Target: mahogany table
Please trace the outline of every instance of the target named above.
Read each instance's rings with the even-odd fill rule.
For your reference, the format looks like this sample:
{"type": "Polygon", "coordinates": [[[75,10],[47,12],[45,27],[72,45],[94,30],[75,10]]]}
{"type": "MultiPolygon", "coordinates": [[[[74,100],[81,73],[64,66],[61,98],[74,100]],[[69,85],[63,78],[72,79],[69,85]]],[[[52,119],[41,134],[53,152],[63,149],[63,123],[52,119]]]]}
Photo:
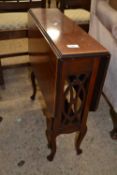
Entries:
{"type": "Polygon", "coordinates": [[[46,105],[47,127],[46,134],[48,142],[48,146],[51,150],[51,154],[47,157],[49,161],[53,160],[56,150],[56,137],[61,134],[70,133],[74,132],[78,133],[75,142],[75,146],[77,154],[81,153],[80,145],[86,133],[87,129],[87,117],[89,111],[95,111],[98,105],[102,89],[108,66],[110,57],[108,51],[73,22],[62,14],[58,9],[38,9],[30,9],[29,14],[29,46],[30,60],[32,67],[32,78],[34,94],[33,93],[32,100],[34,97],[36,88],[34,78],[38,79],[39,86],[42,92],[46,105]]]}

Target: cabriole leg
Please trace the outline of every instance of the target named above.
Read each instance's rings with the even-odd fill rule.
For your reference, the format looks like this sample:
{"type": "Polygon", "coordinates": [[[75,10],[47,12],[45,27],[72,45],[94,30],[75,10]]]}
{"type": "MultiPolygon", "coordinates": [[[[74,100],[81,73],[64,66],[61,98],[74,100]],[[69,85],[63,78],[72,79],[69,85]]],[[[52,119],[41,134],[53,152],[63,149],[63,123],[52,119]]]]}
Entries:
{"type": "Polygon", "coordinates": [[[36,89],[35,76],[33,72],[31,72],[31,79],[33,91],[33,93],[31,97],[32,100],[34,100],[36,95],[37,89],[36,89]]]}
{"type": "Polygon", "coordinates": [[[83,131],[79,132],[76,133],[75,144],[76,151],[78,155],[82,153],[82,149],[80,149],[80,146],[83,139],[87,131],[87,127],[85,127],[83,131]]]}
{"type": "Polygon", "coordinates": [[[48,136],[49,140],[49,147],[51,151],[51,152],[47,157],[48,160],[51,161],[52,161],[55,155],[56,151],[56,136],[53,134],[51,132],[49,138],[48,136]]]}
{"type": "Polygon", "coordinates": [[[113,109],[112,107],[110,110],[110,112],[111,116],[113,125],[113,128],[111,132],[110,130],[110,135],[112,139],[117,140],[117,114],[113,109]]]}
{"type": "Polygon", "coordinates": [[[2,67],[1,62],[1,58],[0,60],[0,84],[4,89],[5,85],[4,80],[2,67]]]}

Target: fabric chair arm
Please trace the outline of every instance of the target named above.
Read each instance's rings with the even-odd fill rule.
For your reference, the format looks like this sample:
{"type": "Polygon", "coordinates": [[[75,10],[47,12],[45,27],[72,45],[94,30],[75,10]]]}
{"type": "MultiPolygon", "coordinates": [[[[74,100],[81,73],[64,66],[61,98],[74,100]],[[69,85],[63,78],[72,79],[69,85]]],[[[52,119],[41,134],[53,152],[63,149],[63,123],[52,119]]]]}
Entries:
{"type": "Polygon", "coordinates": [[[117,11],[110,6],[106,1],[100,1],[97,3],[96,14],[97,16],[104,26],[111,32],[115,39],[117,39],[117,11]]]}

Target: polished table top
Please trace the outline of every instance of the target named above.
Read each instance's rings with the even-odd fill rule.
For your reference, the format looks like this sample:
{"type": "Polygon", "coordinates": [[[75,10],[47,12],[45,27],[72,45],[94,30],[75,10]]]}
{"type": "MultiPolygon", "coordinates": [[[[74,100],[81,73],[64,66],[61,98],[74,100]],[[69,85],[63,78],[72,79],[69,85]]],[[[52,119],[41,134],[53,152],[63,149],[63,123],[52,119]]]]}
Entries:
{"type": "Polygon", "coordinates": [[[47,42],[52,44],[50,46],[54,48],[55,55],[59,58],[80,57],[86,55],[91,54],[92,56],[100,54],[107,54],[107,50],[97,42],[77,25],[71,20],[70,20],[65,16],[57,9],[44,9],[39,8],[35,9],[30,9],[29,13],[32,15],[36,22],[43,35],[45,35],[47,41],[48,40],[50,42],[47,42]]]}

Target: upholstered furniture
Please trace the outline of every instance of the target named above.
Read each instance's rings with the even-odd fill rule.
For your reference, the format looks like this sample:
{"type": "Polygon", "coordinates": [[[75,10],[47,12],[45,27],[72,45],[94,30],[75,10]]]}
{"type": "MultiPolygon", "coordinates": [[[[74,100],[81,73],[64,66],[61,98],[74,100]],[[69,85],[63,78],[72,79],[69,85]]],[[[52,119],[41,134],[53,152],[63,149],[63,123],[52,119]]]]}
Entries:
{"type": "Polygon", "coordinates": [[[64,12],[65,15],[74,21],[83,28],[84,28],[87,32],[89,28],[90,12],[90,0],[59,0],[60,4],[60,8],[62,12],[64,12]]]}
{"type": "MultiPolygon", "coordinates": [[[[7,40],[10,39],[23,38],[28,37],[28,19],[27,12],[29,9],[30,8],[41,7],[45,7],[46,3],[46,0],[25,0],[26,1],[18,0],[7,0],[9,1],[4,0],[0,0],[0,40],[6,40],[6,44],[7,42],[7,40]]],[[[7,53],[1,54],[0,52],[0,84],[4,84],[3,72],[2,71],[1,59],[3,58],[16,56],[28,54],[28,51],[21,53],[7,53]]]]}
{"type": "Polygon", "coordinates": [[[92,0],[91,7],[91,12],[90,27],[89,34],[95,38],[97,40],[104,46],[108,49],[111,55],[111,59],[104,86],[103,91],[111,107],[111,111],[112,119],[114,127],[112,131],[111,130],[111,135],[113,139],[117,139],[117,0],[92,0]]]}

